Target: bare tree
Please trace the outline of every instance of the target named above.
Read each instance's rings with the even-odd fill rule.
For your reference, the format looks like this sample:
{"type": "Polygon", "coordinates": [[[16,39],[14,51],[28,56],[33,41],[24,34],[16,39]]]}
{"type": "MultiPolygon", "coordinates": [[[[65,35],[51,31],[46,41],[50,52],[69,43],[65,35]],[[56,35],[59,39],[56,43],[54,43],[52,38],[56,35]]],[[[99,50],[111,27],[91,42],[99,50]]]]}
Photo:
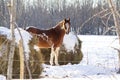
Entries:
{"type": "MultiPolygon", "coordinates": [[[[119,40],[119,46],[120,44],[120,29],[119,16],[120,18],[119,14],[116,9],[116,4],[115,6],[112,0],[108,0],[109,6],[113,15],[114,23],[116,28],[116,32],[119,40]]],[[[119,55],[119,69],[118,73],[120,73],[120,49],[118,49],[119,55]]]]}
{"type": "Polygon", "coordinates": [[[13,66],[13,61],[15,48],[15,36],[14,32],[15,24],[14,26],[15,18],[15,10],[14,3],[15,5],[15,0],[11,0],[9,4],[8,2],[8,6],[10,11],[10,22],[11,36],[11,42],[9,56],[8,63],[7,76],[7,80],[12,80],[12,76],[13,66]]]}

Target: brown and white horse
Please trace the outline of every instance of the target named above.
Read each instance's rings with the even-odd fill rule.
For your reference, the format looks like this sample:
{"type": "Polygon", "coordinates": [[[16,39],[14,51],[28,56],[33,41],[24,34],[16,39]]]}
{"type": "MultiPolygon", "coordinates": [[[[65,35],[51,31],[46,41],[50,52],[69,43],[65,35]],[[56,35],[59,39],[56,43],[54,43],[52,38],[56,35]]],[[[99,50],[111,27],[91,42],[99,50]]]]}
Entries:
{"type": "Polygon", "coordinates": [[[63,41],[64,35],[69,33],[70,29],[70,18],[67,19],[65,19],[59,22],[56,26],[51,28],[51,29],[46,30],[42,30],[31,26],[32,27],[27,27],[26,30],[31,33],[37,35],[37,36],[39,40],[37,46],[40,48],[51,48],[50,63],[52,65],[53,65],[53,61],[55,57],[55,65],[59,65],[58,62],[58,57],[59,53],[58,55],[60,47],[61,46],[63,41]]]}

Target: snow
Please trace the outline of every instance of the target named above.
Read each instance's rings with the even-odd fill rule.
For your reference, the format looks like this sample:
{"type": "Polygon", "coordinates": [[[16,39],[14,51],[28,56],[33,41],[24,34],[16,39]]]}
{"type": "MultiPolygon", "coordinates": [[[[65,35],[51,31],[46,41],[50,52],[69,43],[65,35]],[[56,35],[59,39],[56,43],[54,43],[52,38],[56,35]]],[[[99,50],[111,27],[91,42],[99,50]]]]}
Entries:
{"type": "MultiPolygon", "coordinates": [[[[30,39],[31,41],[32,36],[26,31],[21,28],[19,28],[21,35],[23,39],[23,43],[25,54],[27,59],[29,59],[29,54],[27,53],[30,53],[29,46],[29,44],[28,46],[30,39]]],[[[19,42],[21,38],[18,30],[16,28],[15,30],[15,41],[18,45],[19,43],[19,42]]]]}
{"type": "Polygon", "coordinates": [[[0,26],[0,34],[2,35],[6,35],[8,37],[6,38],[10,37],[10,30],[7,28],[0,26]]]}
{"type": "MultiPolygon", "coordinates": [[[[58,79],[67,80],[119,80],[120,78],[120,74],[115,73],[118,71],[118,52],[113,48],[120,48],[117,36],[102,36],[84,35],[78,35],[78,36],[82,42],[82,50],[84,57],[83,55],[83,60],[78,64],[73,64],[75,65],[70,64],[70,63],[66,65],[55,66],[51,66],[49,65],[43,64],[44,69],[41,75],[40,76],[44,77],[39,79],[40,80],[60,80],[58,79]]],[[[69,35],[65,35],[64,42],[63,42],[65,46],[68,50],[74,50],[74,45],[78,43],[77,41],[77,37],[72,35],[75,33],[70,33],[69,35]]],[[[29,54],[29,48],[27,44],[29,43],[29,41],[32,37],[29,33],[20,28],[19,28],[21,32],[22,36],[24,40],[24,48],[27,54],[28,52],[29,54]]],[[[6,35],[9,40],[10,38],[10,30],[4,27],[0,27],[0,34],[5,35],[6,35]]],[[[18,45],[20,38],[20,37],[18,32],[15,28],[15,34],[16,42],[18,45]]],[[[0,75],[0,80],[6,80],[6,78],[4,76],[0,75]]],[[[35,46],[34,47],[35,49],[39,49],[35,46]]]]}
{"type": "MultiPolygon", "coordinates": [[[[70,64],[58,66],[52,66],[44,64],[43,65],[44,69],[41,75],[41,76],[45,77],[40,79],[41,80],[55,80],[57,79],[67,80],[71,79],[69,80],[119,80],[120,78],[120,74],[115,73],[118,71],[118,54],[117,52],[113,47],[119,48],[117,36],[100,36],[82,35],[77,36],[79,37],[82,42],[82,51],[84,55],[83,60],[78,64],[73,64],[75,65],[70,64]]],[[[69,44],[73,44],[72,42],[69,44]]]]}
{"type": "Polygon", "coordinates": [[[6,77],[2,75],[0,75],[0,80],[6,80],[6,77]]]}
{"type": "Polygon", "coordinates": [[[68,52],[70,51],[74,51],[74,48],[77,43],[78,45],[78,40],[76,36],[73,32],[70,32],[70,33],[64,36],[63,43],[68,52]]]}
{"type": "Polygon", "coordinates": [[[36,51],[40,51],[40,48],[36,45],[34,45],[34,48],[36,51]]]}
{"type": "MultiPolygon", "coordinates": [[[[29,49],[29,45],[28,44],[32,37],[29,33],[21,28],[19,28],[21,34],[23,39],[23,42],[24,50],[26,54],[25,54],[27,59],[29,59],[29,54],[30,50],[29,49]]],[[[7,38],[11,40],[11,36],[10,33],[11,35],[10,31],[11,33],[10,29],[4,27],[0,27],[0,34],[7,36],[7,38]]],[[[15,41],[18,45],[21,38],[19,33],[17,29],[13,30],[15,31],[15,41]]]]}
{"type": "Polygon", "coordinates": [[[54,66],[44,65],[44,68],[47,68],[45,70],[48,72],[43,73],[45,77],[46,76],[52,78],[68,78],[66,77],[73,78],[77,78],[87,75],[85,76],[90,75],[104,75],[102,74],[109,75],[110,73],[110,71],[106,69],[98,67],[96,67],[92,65],[87,65],[89,66],[78,64],[71,65],[69,63],[68,65],[58,66],[54,66]],[[60,73],[61,72],[63,73],[60,73]]]}
{"type": "MultiPolygon", "coordinates": [[[[113,62],[117,62],[118,60],[118,56],[117,58],[118,54],[117,51],[112,48],[113,47],[119,48],[119,44],[118,46],[119,43],[117,37],[118,36],[92,36],[88,35],[90,36],[79,36],[79,38],[83,41],[82,44],[82,51],[84,54],[84,58],[87,58],[82,60],[86,60],[85,63],[87,64],[94,65],[92,64],[100,66],[101,65],[105,67],[111,66],[113,67],[113,65],[118,64],[113,62]],[[114,63],[115,64],[110,64],[113,63],[114,63]],[[90,59],[93,58],[95,59],[90,59]]],[[[115,67],[117,66],[114,66],[114,68],[115,67]]]]}

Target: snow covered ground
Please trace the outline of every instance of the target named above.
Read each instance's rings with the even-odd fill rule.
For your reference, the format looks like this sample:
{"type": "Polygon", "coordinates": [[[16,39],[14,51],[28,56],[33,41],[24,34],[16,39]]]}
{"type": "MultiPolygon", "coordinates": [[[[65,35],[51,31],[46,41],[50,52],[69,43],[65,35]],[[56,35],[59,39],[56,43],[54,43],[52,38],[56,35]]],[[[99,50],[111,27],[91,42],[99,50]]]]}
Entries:
{"type": "MultiPolygon", "coordinates": [[[[71,65],[71,64],[64,65],[60,66],[52,66],[43,64],[44,69],[41,75],[40,76],[44,77],[39,79],[41,80],[56,80],[60,79],[65,80],[120,80],[120,74],[116,74],[116,73],[118,70],[118,54],[116,50],[113,49],[115,48],[119,48],[117,36],[102,36],[84,35],[79,35],[78,37],[81,39],[82,43],[82,51],[84,55],[83,60],[78,64],[71,65]]],[[[31,36],[23,30],[21,28],[20,31],[22,32],[22,36],[26,39],[24,43],[29,42],[27,41],[31,39],[31,36]],[[27,34],[29,35],[24,35],[27,34]]],[[[2,27],[0,27],[0,34],[6,34],[8,38],[9,36],[10,30],[2,27]]],[[[65,44],[67,45],[71,45],[77,41],[73,41],[74,40],[73,38],[75,37],[72,37],[72,41],[73,42],[65,41],[69,44],[65,44]]],[[[17,30],[16,29],[16,33],[15,37],[17,38],[16,42],[19,42],[19,38],[17,30]]],[[[5,77],[1,75],[0,76],[0,80],[5,80],[5,77]]],[[[27,49],[26,52],[29,52],[28,48],[25,46],[23,46],[27,49]]],[[[73,47],[68,46],[68,48],[70,47],[72,50],[72,48],[73,47]]]]}
{"type": "Polygon", "coordinates": [[[45,77],[43,78],[40,79],[42,80],[52,80],[56,79],[69,80],[119,80],[120,78],[120,74],[116,74],[116,73],[118,70],[118,55],[117,51],[112,47],[118,48],[119,47],[118,42],[117,36],[99,36],[83,35],[79,35],[79,37],[82,41],[82,51],[84,55],[83,60],[79,63],[81,64],[77,64],[71,65],[71,64],[59,66],[52,66],[43,64],[44,68],[44,70],[41,76],[45,77]]]}

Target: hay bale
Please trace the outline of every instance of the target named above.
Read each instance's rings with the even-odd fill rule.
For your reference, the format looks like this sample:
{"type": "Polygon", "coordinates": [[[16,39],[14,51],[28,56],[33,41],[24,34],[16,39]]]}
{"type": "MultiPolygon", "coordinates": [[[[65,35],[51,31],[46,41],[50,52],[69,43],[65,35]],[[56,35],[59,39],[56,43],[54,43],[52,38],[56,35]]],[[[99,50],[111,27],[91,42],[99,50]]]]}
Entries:
{"type": "Polygon", "coordinates": [[[0,64],[1,66],[0,66],[0,74],[6,75],[7,74],[7,63],[8,63],[7,60],[8,59],[8,54],[7,53],[9,52],[9,47],[8,47],[9,43],[3,35],[0,35],[0,64]],[[5,43],[3,44],[3,43],[5,43]],[[5,44],[5,45],[4,45],[5,44]]]}
{"type": "MultiPolygon", "coordinates": [[[[80,40],[75,34],[71,33],[69,34],[73,36],[76,38],[77,43],[75,45],[74,43],[74,47],[73,45],[74,49],[68,50],[67,49],[65,45],[66,45],[63,41],[63,44],[60,49],[59,53],[59,57],[58,61],[60,65],[64,65],[69,63],[73,64],[77,64],[80,63],[81,59],[82,61],[83,55],[81,49],[81,41],[80,40]]],[[[51,49],[41,49],[41,52],[43,56],[44,60],[45,63],[48,64],[49,64],[50,57],[51,49]]],[[[69,40],[72,42],[72,41],[70,38],[69,40]]]]}
{"type": "MultiPolygon", "coordinates": [[[[30,56],[28,61],[30,70],[32,75],[32,78],[39,78],[40,75],[43,69],[42,64],[43,63],[42,54],[41,53],[36,51],[34,48],[34,43],[35,41],[33,37],[29,44],[30,52],[29,56],[30,56]]],[[[16,74],[12,77],[15,78],[19,78],[20,71],[19,73],[20,69],[19,67],[20,65],[20,60],[19,62],[20,58],[19,60],[19,54],[15,54],[14,60],[15,60],[13,64],[15,64],[13,66],[14,70],[13,74],[16,74]]],[[[27,78],[29,78],[28,72],[26,68],[25,69],[25,74],[24,72],[25,76],[25,80],[27,78]]],[[[17,52],[19,50],[18,48],[17,52]]]]}
{"type": "MultiPolygon", "coordinates": [[[[42,65],[41,65],[43,61],[42,56],[42,54],[41,53],[36,51],[33,46],[34,46],[34,43],[35,41],[33,37],[29,43],[29,46],[30,50],[28,63],[29,63],[30,70],[32,75],[32,78],[39,78],[40,75],[43,69],[42,65]]],[[[0,66],[1,64],[0,69],[0,74],[2,74],[6,76],[7,72],[8,62],[8,58],[10,47],[10,45],[11,41],[7,39],[5,35],[0,35],[0,66]]],[[[13,78],[18,78],[19,80],[20,75],[19,77],[20,71],[20,65],[19,50],[17,45],[16,43],[15,50],[14,58],[13,67],[13,78]]],[[[25,74],[24,72],[25,77],[26,78],[24,79],[29,78],[28,73],[25,67],[25,74]]]]}
{"type": "Polygon", "coordinates": [[[81,59],[82,61],[83,55],[81,49],[81,42],[77,37],[77,39],[79,43],[74,46],[74,50],[68,50],[66,49],[64,43],[62,46],[60,50],[59,60],[59,64],[62,64],[60,65],[65,64],[71,63],[72,64],[76,64],[80,63],[81,59]]]}

